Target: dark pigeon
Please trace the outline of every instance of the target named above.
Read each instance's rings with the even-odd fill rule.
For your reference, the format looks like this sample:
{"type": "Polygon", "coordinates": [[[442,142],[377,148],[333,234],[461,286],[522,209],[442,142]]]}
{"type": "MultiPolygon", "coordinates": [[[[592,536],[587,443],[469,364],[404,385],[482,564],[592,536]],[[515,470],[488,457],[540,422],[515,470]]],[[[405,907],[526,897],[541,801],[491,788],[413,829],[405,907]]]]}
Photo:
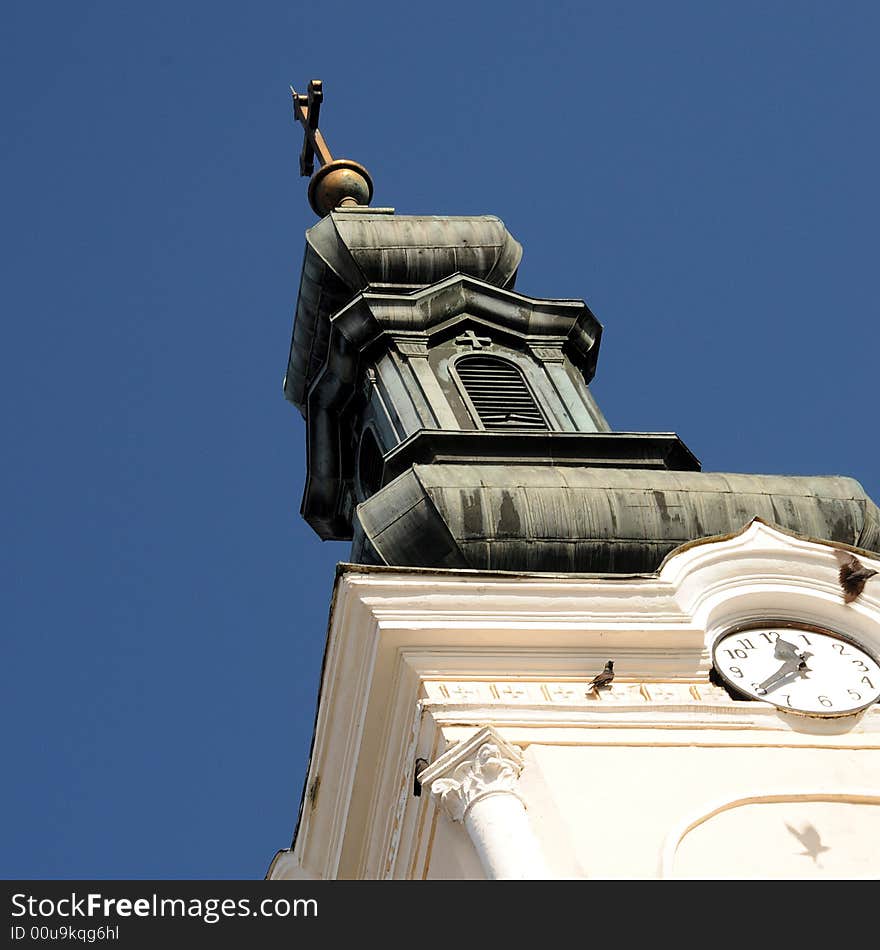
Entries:
{"type": "Polygon", "coordinates": [[[840,563],[839,580],[843,593],[844,602],[848,604],[856,600],[863,590],[867,580],[878,574],[878,571],[867,568],[853,555],[843,551],[835,550],[835,555],[840,563]]]}
{"type": "Polygon", "coordinates": [[[614,664],[612,660],[608,660],[605,665],[604,669],[594,677],[589,686],[589,690],[598,691],[599,689],[610,688],[610,685],[614,678],[613,666],[614,664]]]}

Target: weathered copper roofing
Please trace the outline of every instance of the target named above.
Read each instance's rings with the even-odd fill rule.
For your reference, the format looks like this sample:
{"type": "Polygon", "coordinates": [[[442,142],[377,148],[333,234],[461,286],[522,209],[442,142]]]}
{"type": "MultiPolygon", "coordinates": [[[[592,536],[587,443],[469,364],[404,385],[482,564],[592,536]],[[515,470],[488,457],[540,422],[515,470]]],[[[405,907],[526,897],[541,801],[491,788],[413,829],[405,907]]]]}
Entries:
{"type": "Polygon", "coordinates": [[[548,465],[434,464],[413,466],[358,507],[353,560],[398,566],[465,568],[489,570],[626,573],[655,571],[667,553],[682,544],[702,537],[734,533],[755,517],[811,537],[880,552],[880,511],[856,480],[843,477],[798,477],[548,465]]]}
{"type": "Polygon", "coordinates": [[[677,545],[736,531],[755,517],[807,536],[880,552],[880,513],[858,483],[848,478],[701,473],[696,459],[673,433],[611,433],[587,387],[595,371],[602,327],[583,300],[535,299],[512,291],[522,250],[497,217],[395,216],[390,210],[354,208],[334,211],[309,230],[284,392],[307,417],[308,471],[301,511],[322,538],[354,538],[353,560],[404,567],[607,573],[652,572],[677,545]],[[491,358],[513,364],[548,422],[548,432],[487,431],[456,375],[462,349],[485,348],[491,358]],[[368,466],[370,445],[380,461],[368,466]]]}
{"type": "Polygon", "coordinates": [[[335,210],[306,232],[306,246],[288,368],[284,385],[284,396],[304,412],[306,391],[326,357],[330,318],[362,291],[403,294],[426,287],[458,272],[498,287],[512,289],[523,249],[496,216],[443,217],[439,216],[401,216],[358,208],[335,210]]]}

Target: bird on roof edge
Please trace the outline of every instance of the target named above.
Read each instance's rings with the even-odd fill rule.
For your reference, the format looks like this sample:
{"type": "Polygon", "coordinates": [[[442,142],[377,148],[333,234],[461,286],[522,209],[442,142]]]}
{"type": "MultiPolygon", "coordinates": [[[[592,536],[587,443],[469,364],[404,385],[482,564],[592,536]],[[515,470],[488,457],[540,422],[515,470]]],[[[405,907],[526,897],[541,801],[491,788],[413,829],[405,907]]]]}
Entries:
{"type": "Polygon", "coordinates": [[[835,549],[835,556],[840,564],[839,575],[839,581],[842,589],[844,602],[850,604],[861,595],[867,580],[878,574],[878,571],[866,567],[853,555],[847,552],[835,549]]]}
{"type": "Polygon", "coordinates": [[[615,675],[613,671],[614,662],[608,659],[603,670],[595,676],[589,685],[588,691],[598,691],[599,689],[610,688],[610,685],[615,675]]]}

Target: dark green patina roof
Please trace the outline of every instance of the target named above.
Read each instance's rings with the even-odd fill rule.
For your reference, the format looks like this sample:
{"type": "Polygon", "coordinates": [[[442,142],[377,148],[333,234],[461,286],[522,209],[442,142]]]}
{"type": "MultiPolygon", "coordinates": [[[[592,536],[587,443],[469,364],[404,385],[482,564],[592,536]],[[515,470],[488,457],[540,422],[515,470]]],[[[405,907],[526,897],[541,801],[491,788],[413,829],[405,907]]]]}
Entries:
{"type": "Polygon", "coordinates": [[[321,368],[327,353],[331,318],[361,292],[405,294],[426,287],[454,274],[469,276],[501,288],[512,289],[523,249],[496,216],[404,216],[367,209],[337,209],[306,232],[306,245],[289,360],[284,385],[284,396],[304,412],[307,389],[321,368]]]}
{"type": "Polygon", "coordinates": [[[690,540],[737,532],[755,517],[801,534],[880,552],[880,512],[857,481],[843,477],[803,477],[616,468],[596,468],[574,465],[416,464],[358,507],[354,559],[388,565],[524,571],[633,573],[655,571],[669,551],[690,540]]]}
{"type": "Polygon", "coordinates": [[[390,209],[338,208],[309,229],[284,392],[307,418],[308,471],[301,512],[322,538],[354,538],[352,560],[389,566],[569,573],[652,573],[672,549],[697,539],[735,533],[756,517],[798,534],[880,553],[880,512],[858,483],[850,478],[703,473],[696,458],[673,433],[612,433],[587,387],[596,369],[602,326],[583,300],[540,300],[512,290],[523,249],[496,216],[395,216],[390,209]],[[503,432],[490,420],[504,416],[505,400],[530,398],[547,431],[525,431],[514,422],[503,432]],[[457,368],[478,351],[483,362],[468,382],[457,368]],[[483,418],[479,407],[488,401],[496,415],[483,418]]]}

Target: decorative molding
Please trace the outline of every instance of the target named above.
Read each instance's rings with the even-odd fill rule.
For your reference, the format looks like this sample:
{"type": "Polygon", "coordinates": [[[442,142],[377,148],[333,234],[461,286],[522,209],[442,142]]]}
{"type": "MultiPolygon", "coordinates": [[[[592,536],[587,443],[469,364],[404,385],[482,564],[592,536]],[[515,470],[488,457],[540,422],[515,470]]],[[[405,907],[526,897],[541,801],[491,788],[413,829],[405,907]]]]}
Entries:
{"type": "Polygon", "coordinates": [[[549,682],[443,680],[424,682],[425,695],[427,699],[449,705],[457,703],[464,705],[502,704],[506,706],[536,706],[545,705],[582,706],[594,708],[598,705],[623,705],[642,706],[651,704],[700,705],[720,703],[726,705],[734,702],[724,689],[708,683],[664,682],[615,682],[610,688],[594,691],[589,688],[589,680],[549,682]]]}
{"type": "Polygon", "coordinates": [[[403,770],[399,785],[397,801],[395,807],[390,833],[390,843],[386,854],[384,866],[382,870],[382,877],[387,880],[393,878],[393,870],[400,843],[400,837],[407,803],[410,796],[413,782],[413,772],[415,768],[415,757],[423,711],[423,705],[420,701],[415,703],[415,710],[405,745],[404,762],[413,763],[411,767],[403,770]]]}
{"type": "Polygon", "coordinates": [[[556,345],[529,345],[529,349],[535,358],[546,363],[549,362],[557,362],[561,363],[565,360],[562,349],[563,343],[561,342],[556,345]]]}
{"type": "Polygon", "coordinates": [[[509,794],[519,799],[515,785],[523,767],[523,758],[519,749],[505,741],[490,725],[480,730],[469,740],[454,747],[438,759],[420,775],[421,785],[430,787],[433,798],[453,821],[462,822],[470,808],[479,801],[495,794],[509,794]]]}
{"type": "Polygon", "coordinates": [[[362,378],[361,385],[361,391],[366,398],[369,398],[370,394],[377,383],[377,373],[373,367],[368,367],[362,378]]]}
{"type": "Polygon", "coordinates": [[[416,357],[427,358],[428,352],[427,341],[402,340],[398,339],[394,341],[398,351],[402,355],[410,357],[416,357]]]}

